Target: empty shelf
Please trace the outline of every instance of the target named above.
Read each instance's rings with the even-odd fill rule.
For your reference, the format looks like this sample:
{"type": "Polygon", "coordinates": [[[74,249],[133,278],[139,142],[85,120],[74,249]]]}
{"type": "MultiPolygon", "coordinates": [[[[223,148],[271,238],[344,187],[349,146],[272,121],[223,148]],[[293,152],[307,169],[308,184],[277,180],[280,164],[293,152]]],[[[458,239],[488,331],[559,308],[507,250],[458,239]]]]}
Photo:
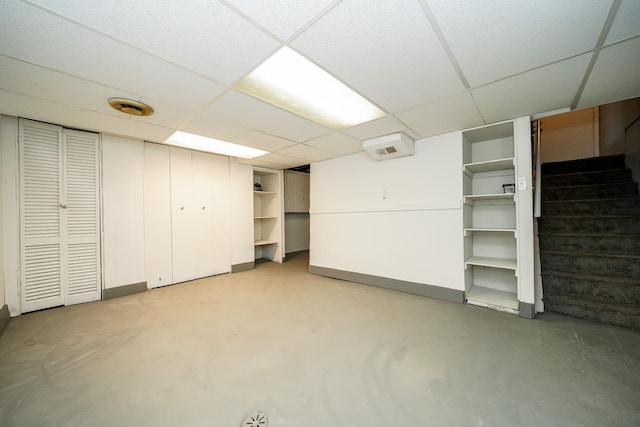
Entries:
{"type": "Polygon", "coordinates": [[[516,270],[517,266],[517,263],[515,259],[508,259],[485,257],[473,256],[465,261],[465,268],[469,265],[473,265],[505,269],[516,270]]]}
{"type": "Polygon", "coordinates": [[[518,305],[517,294],[514,292],[509,292],[485,287],[474,285],[466,294],[467,303],[507,312],[518,313],[518,305]]]}

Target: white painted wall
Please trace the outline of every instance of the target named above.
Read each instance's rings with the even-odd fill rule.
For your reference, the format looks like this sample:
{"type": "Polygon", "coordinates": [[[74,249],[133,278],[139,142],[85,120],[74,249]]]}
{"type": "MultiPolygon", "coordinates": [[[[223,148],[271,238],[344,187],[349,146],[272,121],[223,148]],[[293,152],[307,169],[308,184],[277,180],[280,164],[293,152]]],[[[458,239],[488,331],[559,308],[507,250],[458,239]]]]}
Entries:
{"type": "Polygon", "coordinates": [[[287,253],[291,253],[309,250],[310,234],[310,217],[308,213],[285,213],[285,245],[287,253]]]}
{"type": "MultiPolygon", "coordinates": [[[[4,267],[4,221],[3,208],[4,204],[3,199],[3,186],[4,180],[1,173],[0,175],[0,310],[5,304],[5,290],[4,267]]],[[[3,151],[1,146],[0,148],[0,170],[4,172],[3,155],[3,151]]],[[[0,135],[2,135],[4,121],[0,119],[0,135]]],[[[0,144],[2,140],[0,136],[0,144]]]]}
{"type": "Polygon", "coordinates": [[[462,220],[462,141],[460,131],[416,141],[416,155],[384,161],[373,161],[365,152],[313,164],[311,178],[311,224],[310,265],[438,286],[464,291],[462,220]]]}
{"type": "Polygon", "coordinates": [[[173,283],[172,254],[171,203],[170,160],[170,146],[145,142],[144,179],[145,248],[146,278],[148,288],[153,288],[173,283]]]}
{"type": "Polygon", "coordinates": [[[249,165],[238,163],[233,157],[230,161],[230,201],[229,206],[231,222],[231,265],[238,265],[254,261],[253,230],[253,167],[249,165]]]}
{"type": "Polygon", "coordinates": [[[540,154],[542,163],[563,161],[599,156],[599,123],[597,119],[597,108],[588,108],[582,110],[574,111],[540,119],[541,135],[540,154]]]}
{"type": "Polygon", "coordinates": [[[2,183],[2,219],[3,275],[4,288],[3,295],[4,303],[8,306],[11,316],[20,315],[20,301],[18,289],[19,280],[18,275],[20,262],[19,257],[19,243],[18,190],[18,118],[8,116],[1,116],[2,125],[0,137],[1,141],[2,161],[1,177],[2,183]]]}
{"type": "Polygon", "coordinates": [[[145,282],[144,214],[144,178],[143,174],[144,156],[144,141],[105,134],[102,137],[103,213],[103,263],[104,289],[145,282]]]}

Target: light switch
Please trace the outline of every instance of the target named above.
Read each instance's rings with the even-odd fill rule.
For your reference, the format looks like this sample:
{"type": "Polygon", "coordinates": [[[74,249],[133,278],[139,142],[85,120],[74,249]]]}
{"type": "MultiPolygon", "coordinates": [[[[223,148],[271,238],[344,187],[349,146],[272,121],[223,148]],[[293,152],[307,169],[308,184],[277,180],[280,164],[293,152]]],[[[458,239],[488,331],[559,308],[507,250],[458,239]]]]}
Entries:
{"type": "Polygon", "coordinates": [[[526,177],[520,177],[522,178],[518,178],[518,190],[521,191],[526,190],[527,186],[526,179],[526,177]]]}

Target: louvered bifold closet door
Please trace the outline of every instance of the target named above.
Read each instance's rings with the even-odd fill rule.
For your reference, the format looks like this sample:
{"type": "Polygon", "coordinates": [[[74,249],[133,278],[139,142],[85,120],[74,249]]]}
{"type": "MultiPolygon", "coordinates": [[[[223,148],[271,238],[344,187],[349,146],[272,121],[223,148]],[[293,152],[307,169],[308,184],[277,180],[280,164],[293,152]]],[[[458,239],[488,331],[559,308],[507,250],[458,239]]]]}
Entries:
{"type": "Polygon", "coordinates": [[[101,283],[100,278],[98,140],[98,134],[67,130],[61,127],[20,119],[20,193],[21,243],[21,293],[22,313],[60,305],[66,305],[100,299],[101,283]]]}
{"type": "Polygon", "coordinates": [[[21,253],[21,296],[22,312],[26,312],[64,304],[63,261],[63,217],[65,213],[61,207],[63,198],[62,180],[62,127],[20,120],[20,137],[19,149],[20,157],[20,193],[21,253]]]}
{"type": "Polygon", "coordinates": [[[97,134],[64,129],[63,133],[65,191],[66,195],[67,267],[66,305],[97,300],[100,299],[101,282],[100,277],[99,214],[98,138],[97,134]]]}

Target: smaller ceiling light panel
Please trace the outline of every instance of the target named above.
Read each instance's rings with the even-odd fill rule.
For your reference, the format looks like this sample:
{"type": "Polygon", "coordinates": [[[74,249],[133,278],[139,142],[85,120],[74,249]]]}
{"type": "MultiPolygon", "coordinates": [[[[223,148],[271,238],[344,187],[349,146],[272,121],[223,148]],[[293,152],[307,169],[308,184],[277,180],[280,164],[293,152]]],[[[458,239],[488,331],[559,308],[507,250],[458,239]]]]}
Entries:
{"type": "Polygon", "coordinates": [[[115,98],[109,98],[108,102],[110,106],[117,110],[127,114],[139,116],[147,116],[153,114],[154,111],[152,107],[142,102],[124,98],[113,97],[115,98]]]}
{"type": "Polygon", "coordinates": [[[250,159],[261,156],[269,152],[233,143],[197,135],[179,131],[176,131],[170,138],[165,141],[166,144],[195,150],[235,157],[250,159]]]}
{"type": "Polygon", "coordinates": [[[325,71],[291,49],[285,46],[237,84],[235,89],[336,130],[343,129],[385,116],[384,112],[325,71]]]}

